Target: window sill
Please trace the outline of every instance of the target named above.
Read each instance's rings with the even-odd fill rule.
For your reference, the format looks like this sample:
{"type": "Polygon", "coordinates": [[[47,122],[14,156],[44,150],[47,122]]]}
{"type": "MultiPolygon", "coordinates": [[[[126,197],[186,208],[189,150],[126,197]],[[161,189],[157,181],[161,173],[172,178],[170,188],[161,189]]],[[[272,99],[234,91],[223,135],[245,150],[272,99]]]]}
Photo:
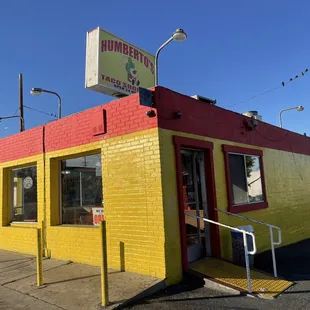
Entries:
{"type": "Polygon", "coordinates": [[[85,225],[69,224],[57,224],[59,225],[54,225],[51,227],[58,227],[56,228],[62,227],[67,228],[65,227],[70,228],[99,228],[99,226],[91,225],[85,225]]]}
{"type": "Polygon", "coordinates": [[[259,210],[268,208],[268,202],[266,201],[264,202],[252,203],[240,205],[237,205],[229,206],[228,209],[229,212],[237,214],[238,213],[242,213],[259,210]]]}
{"type": "Polygon", "coordinates": [[[37,226],[38,223],[36,222],[13,222],[9,224],[9,226],[14,227],[32,227],[37,226]]]}

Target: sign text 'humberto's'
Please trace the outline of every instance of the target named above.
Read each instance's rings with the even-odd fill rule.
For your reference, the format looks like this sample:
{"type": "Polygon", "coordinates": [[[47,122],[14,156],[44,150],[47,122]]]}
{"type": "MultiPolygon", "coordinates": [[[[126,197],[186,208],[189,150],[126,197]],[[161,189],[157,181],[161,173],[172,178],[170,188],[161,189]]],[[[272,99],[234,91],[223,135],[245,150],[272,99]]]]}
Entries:
{"type": "Polygon", "coordinates": [[[86,69],[86,87],[102,93],[114,96],[127,95],[138,92],[139,87],[148,88],[154,86],[154,56],[134,46],[99,28],[87,33],[86,69]]]}

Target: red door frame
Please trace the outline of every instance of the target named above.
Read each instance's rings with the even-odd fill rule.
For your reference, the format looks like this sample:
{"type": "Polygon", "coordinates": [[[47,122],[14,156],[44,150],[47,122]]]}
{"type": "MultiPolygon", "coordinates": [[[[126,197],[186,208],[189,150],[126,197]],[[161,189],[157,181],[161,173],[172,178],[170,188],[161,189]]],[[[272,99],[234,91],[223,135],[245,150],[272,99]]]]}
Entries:
{"type": "MultiPolygon", "coordinates": [[[[217,208],[216,195],[214,171],[213,152],[213,143],[201,140],[177,136],[173,136],[173,142],[175,146],[176,170],[179,213],[181,240],[182,262],[183,269],[185,270],[189,268],[188,264],[187,253],[186,232],[184,208],[183,187],[181,149],[184,148],[196,149],[202,151],[204,154],[204,160],[206,180],[206,188],[209,218],[214,221],[218,221],[218,215],[215,209],[217,208]]],[[[219,227],[211,223],[210,228],[211,251],[213,257],[220,257],[221,253],[220,244],[219,227]]]]}

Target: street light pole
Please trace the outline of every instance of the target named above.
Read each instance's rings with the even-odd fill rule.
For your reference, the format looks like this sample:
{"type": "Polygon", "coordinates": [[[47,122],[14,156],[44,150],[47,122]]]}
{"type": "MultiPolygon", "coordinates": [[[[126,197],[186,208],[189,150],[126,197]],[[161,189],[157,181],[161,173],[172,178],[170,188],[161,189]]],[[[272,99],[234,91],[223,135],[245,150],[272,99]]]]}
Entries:
{"type": "Polygon", "coordinates": [[[164,44],[160,46],[160,47],[157,51],[155,57],[155,86],[159,85],[158,84],[158,60],[159,54],[163,48],[169,44],[173,39],[173,37],[170,37],[164,44]]]}
{"type": "Polygon", "coordinates": [[[281,110],[279,114],[280,127],[283,128],[282,115],[282,113],[286,111],[295,110],[300,111],[300,112],[304,110],[304,107],[300,105],[299,106],[288,108],[281,110]]]}
{"type": "Polygon", "coordinates": [[[48,90],[40,88],[32,88],[30,92],[32,96],[38,96],[42,93],[47,93],[52,94],[58,97],[58,119],[61,119],[62,109],[62,100],[59,94],[53,91],[48,90]]]}
{"type": "Polygon", "coordinates": [[[24,113],[23,96],[23,78],[22,74],[19,74],[19,102],[20,120],[20,132],[21,132],[25,130],[25,125],[23,120],[24,118],[24,113]]]}
{"type": "Polygon", "coordinates": [[[53,91],[46,90],[42,89],[42,93],[43,92],[47,93],[52,94],[58,97],[58,119],[61,119],[62,115],[61,116],[62,112],[62,100],[59,94],[53,91]]]}
{"type": "Polygon", "coordinates": [[[155,86],[158,86],[158,60],[159,54],[164,47],[168,45],[171,41],[175,40],[176,41],[183,41],[187,38],[187,34],[183,31],[185,30],[178,28],[172,35],[164,44],[160,46],[156,53],[155,58],[155,74],[154,72],[155,80],[155,86]]]}

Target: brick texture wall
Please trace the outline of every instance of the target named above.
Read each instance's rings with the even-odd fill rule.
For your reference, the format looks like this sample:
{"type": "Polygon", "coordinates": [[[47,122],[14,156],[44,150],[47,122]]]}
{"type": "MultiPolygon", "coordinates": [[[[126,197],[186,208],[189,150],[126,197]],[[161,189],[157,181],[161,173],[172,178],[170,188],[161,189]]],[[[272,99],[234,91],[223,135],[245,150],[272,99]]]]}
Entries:
{"type": "MultiPolygon", "coordinates": [[[[310,182],[310,156],[266,148],[256,147],[258,149],[263,151],[263,158],[267,196],[269,207],[266,209],[248,212],[244,215],[251,218],[271,224],[281,227],[284,246],[309,238],[310,234],[310,226],[309,224],[310,212],[309,206],[310,202],[310,195],[308,189],[310,182]]],[[[169,231],[169,236],[177,239],[176,232],[172,228],[177,226],[177,222],[172,220],[176,215],[178,204],[176,193],[175,167],[174,146],[171,139],[175,135],[196,139],[213,142],[214,146],[213,154],[214,158],[215,181],[217,204],[217,209],[227,210],[227,193],[222,145],[232,145],[242,147],[250,147],[248,145],[196,135],[163,129],[159,129],[162,158],[163,175],[163,190],[165,218],[171,224],[166,226],[166,235],[169,231]]],[[[269,230],[267,227],[230,216],[219,213],[219,222],[233,226],[247,225],[250,224],[254,227],[257,245],[257,249],[259,253],[264,251],[270,249],[270,243],[269,230]]],[[[221,253],[224,258],[231,259],[232,253],[230,230],[224,228],[220,230],[221,253]]],[[[179,250],[179,242],[173,244],[169,237],[165,240],[170,246],[170,252],[179,250]]],[[[179,257],[176,255],[174,267],[179,263],[179,257]]],[[[275,231],[275,240],[277,240],[277,236],[275,231]]],[[[172,268],[172,272],[178,272],[172,268]]]]}
{"type": "Polygon", "coordinates": [[[162,278],[166,278],[165,259],[165,240],[161,180],[161,172],[158,133],[158,129],[151,129],[120,137],[107,140],[103,145],[102,153],[103,159],[103,186],[108,236],[107,240],[108,252],[108,263],[111,268],[128,270],[162,278]]]}
{"type": "Polygon", "coordinates": [[[0,163],[11,161],[22,158],[29,157],[39,154],[43,152],[43,127],[41,126],[33,129],[28,130],[2,139],[0,139],[0,163]]]}
{"type": "Polygon", "coordinates": [[[0,248],[6,250],[36,255],[36,227],[30,228],[32,227],[0,227],[0,248]]]}
{"type": "Polygon", "coordinates": [[[119,100],[113,101],[107,104],[93,108],[60,120],[46,125],[46,152],[50,152],[77,146],[87,144],[106,139],[131,133],[141,130],[153,128],[157,126],[157,118],[148,118],[144,113],[149,109],[139,105],[139,99],[138,95],[133,95],[119,100]],[[97,131],[99,127],[104,127],[107,133],[96,135],[97,131]],[[105,110],[105,117],[104,115],[103,110],[105,110]]]}

